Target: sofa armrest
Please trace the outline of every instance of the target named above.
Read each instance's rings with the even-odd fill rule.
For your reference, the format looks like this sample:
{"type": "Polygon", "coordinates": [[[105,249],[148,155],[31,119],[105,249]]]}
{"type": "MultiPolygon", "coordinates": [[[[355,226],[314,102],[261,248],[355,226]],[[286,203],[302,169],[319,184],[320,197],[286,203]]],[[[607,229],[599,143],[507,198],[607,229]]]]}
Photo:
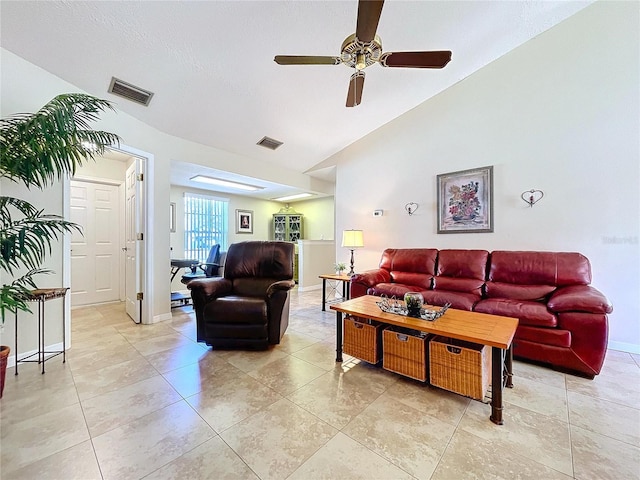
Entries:
{"type": "Polygon", "coordinates": [[[295,282],[292,280],[281,280],[283,281],[278,281],[271,284],[268,288],[266,293],[267,297],[271,297],[275,292],[280,291],[287,291],[291,289],[295,286],[295,282]]]}
{"type": "Polygon", "coordinates": [[[380,283],[389,283],[391,279],[390,272],[385,269],[374,269],[359,273],[353,275],[350,280],[350,298],[355,298],[361,296],[366,295],[368,289],[380,283]]]}
{"type": "Polygon", "coordinates": [[[606,296],[592,286],[586,285],[574,285],[557,289],[548,301],[547,306],[550,310],[557,313],[564,312],[581,312],[607,314],[613,312],[613,308],[606,296]]]}
{"type": "Polygon", "coordinates": [[[192,291],[192,296],[198,296],[204,299],[204,298],[211,299],[226,295],[232,292],[233,286],[232,282],[230,280],[220,277],[208,277],[210,278],[194,279],[187,284],[187,288],[192,291]]]}

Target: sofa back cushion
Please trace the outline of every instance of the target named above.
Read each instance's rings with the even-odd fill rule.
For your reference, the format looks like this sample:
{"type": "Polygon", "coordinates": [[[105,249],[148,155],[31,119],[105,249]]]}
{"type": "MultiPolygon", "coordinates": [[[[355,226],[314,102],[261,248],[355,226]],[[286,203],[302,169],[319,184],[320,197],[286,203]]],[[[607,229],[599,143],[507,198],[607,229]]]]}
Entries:
{"type": "Polygon", "coordinates": [[[437,262],[437,267],[436,276],[475,279],[485,281],[489,252],[484,250],[463,250],[447,249],[439,251],[437,262]]]}
{"type": "Polygon", "coordinates": [[[490,267],[488,277],[488,281],[520,285],[536,285],[561,286],[581,284],[586,285],[591,282],[591,267],[588,259],[579,253],[565,252],[504,251],[493,251],[490,258],[490,267]]]}
{"type": "Polygon", "coordinates": [[[545,301],[552,292],[555,291],[556,287],[551,285],[521,285],[498,282],[487,282],[485,286],[487,298],[504,298],[518,300],[541,301],[545,301]]]}
{"type": "Polygon", "coordinates": [[[437,249],[388,249],[384,250],[379,267],[385,269],[391,272],[401,272],[426,274],[430,276],[434,276],[437,253],[437,249]]]}

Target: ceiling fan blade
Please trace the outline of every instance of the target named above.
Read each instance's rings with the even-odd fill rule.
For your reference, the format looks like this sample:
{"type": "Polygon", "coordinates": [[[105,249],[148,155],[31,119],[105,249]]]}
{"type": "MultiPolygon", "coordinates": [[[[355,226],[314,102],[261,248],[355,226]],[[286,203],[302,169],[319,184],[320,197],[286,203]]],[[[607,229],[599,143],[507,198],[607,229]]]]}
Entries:
{"type": "Polygon", "coordinates": [[[374,40],[384,2],[384,0],[360,0],[358,6],[358,11],[356,31],[356,36],[362,43],[368,43],[374,40]]]}
{"type": "Polygon", "coordinates": [[[280,65],[339,65],[342,61],[340,57],[330,56],[305,56],[283,55],[278,55],[274,57],[274,61],[280,65]]]}
{"type": "Polygon", "coordinates": [[[384,67],[426,68],[442,68],[446,66],[451,59],[452,51],[424,51],[422,52],[385,52],[380,58],[379,63],[384,67]]]}
{"type": "Polygon", "coordinates": [[[354,107],[360,104],[361,102],[363,87],[364,84],[365,74],[363,71],[356,71],[351,77],[347,96],[346,107],[354,107]]]}

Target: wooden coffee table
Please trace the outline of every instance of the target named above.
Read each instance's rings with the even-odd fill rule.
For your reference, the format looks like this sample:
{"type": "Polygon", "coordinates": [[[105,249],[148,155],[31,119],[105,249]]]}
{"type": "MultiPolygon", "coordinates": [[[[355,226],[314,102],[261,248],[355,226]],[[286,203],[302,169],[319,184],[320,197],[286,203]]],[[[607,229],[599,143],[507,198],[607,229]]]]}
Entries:
{"type": "Polygon", "coordinates": [[[502,395],[504,386],[512,388],[512,356],[511,345],[518,323],[518,318],[500,316],[453,309],[448,309],[444,315],[435,321],[430,321],[389,313],[382,312],[376,303],[382,299],[376,296],[366,295],[340,303],[331,305],[331,309],[336,311],[336,362],[342,362],[342,337],[343,332],[342,315],[346,314],[366,318],[385,324],[398,326],[488,346],[492,348],[491,362],[492,366],[491,406],[491,421],[499,425],[503,425],[503,406],[502,395]]]}

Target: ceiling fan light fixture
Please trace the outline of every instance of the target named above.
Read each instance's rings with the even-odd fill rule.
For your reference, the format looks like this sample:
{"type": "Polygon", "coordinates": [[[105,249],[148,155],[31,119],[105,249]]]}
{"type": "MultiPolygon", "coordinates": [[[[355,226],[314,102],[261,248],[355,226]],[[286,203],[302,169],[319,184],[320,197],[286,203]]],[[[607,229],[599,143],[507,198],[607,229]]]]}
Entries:
{"type": "Polygon", "coordinates": [[[356,55],[356,59],[355,68],[358,70],[362,70],[367,67],[366,57],[364,53],[359,53],[356,55]]]}
{"type": "Polygon", "coordinates": [[[241,190],[250,191],[255,191],[263,189],[264,187],[255,186],[227,180],[207,176],[203,175],[197,175],[190,178],[191,181],[213,185],[234,188],[241,190]]]}

